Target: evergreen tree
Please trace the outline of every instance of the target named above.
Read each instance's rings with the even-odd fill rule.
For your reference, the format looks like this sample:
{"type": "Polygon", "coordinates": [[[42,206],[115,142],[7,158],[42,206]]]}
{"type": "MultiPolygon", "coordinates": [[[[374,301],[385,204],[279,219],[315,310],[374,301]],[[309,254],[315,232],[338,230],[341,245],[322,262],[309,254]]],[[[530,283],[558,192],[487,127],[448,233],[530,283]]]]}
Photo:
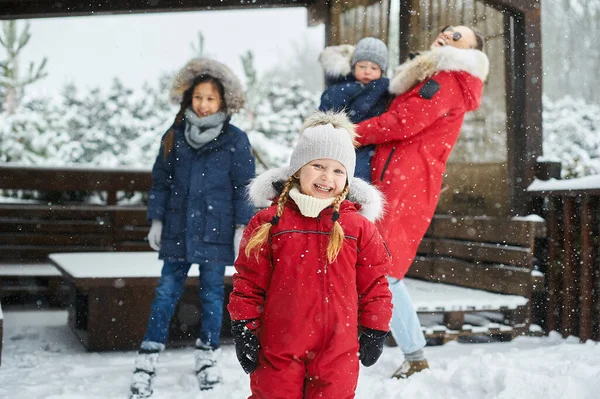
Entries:
{"type": "Polygon", "coordinates": [[[0,37],[0,44],[4,49],[7,55],[6,60],[0,63],[1,70],[0,79],[0,84],[3,88],[3,93],[4,109],[8,115],[13,115],[19,103],[24,87],[48,75],[44,70],[47,60],[45,57],[37,67],[31,61],[26,76],[20,76],[19,59],[20,53],[30,40],[31,36],[29,32],[29,23],[26,23],[24,28],[20,33],[18,30],[17,21],[12,20],[1,22],[2,30],[0,37]]]}

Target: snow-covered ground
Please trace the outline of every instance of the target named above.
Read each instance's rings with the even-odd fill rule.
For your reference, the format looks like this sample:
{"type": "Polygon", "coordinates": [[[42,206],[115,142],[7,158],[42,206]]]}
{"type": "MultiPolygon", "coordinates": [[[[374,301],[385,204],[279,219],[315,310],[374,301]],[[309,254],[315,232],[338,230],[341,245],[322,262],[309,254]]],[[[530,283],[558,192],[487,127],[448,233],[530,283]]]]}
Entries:
{"type": "MultiPolygon", "coordinates": [[[[375,366],[361,369],[356,397],[364,399],[410,398],[445,399],[514,399],[562,399],[567,398],[588,399],[597,398],[600,391],[600,346],[595,343],[579,344],[576,338],[563,339],[555,333],[543,338],[521,337],[509,343],[465,344],[450,343],[443,346],[427,347],[426,353],[432,368],[405,381],[394,380],[387,378],[403,358],[400,349],[386,347],[383,356],[375,366]]],[[[135,352],[86,353],[66,325],[67,312],[59,310],[33,311],[13,311],[4,309],[4,346],[0,371],[0,398],[61,399],[126,398],[135,352]]],[[[249,380],[237,363],[232,345],[224,345],[222,366],[225,382],[220,390],[208,393],[198,391],[192,368],[192,349],[171,349],[161,355],[155,389],[154,399],[246,398],[249,394],[249,380]]]]}

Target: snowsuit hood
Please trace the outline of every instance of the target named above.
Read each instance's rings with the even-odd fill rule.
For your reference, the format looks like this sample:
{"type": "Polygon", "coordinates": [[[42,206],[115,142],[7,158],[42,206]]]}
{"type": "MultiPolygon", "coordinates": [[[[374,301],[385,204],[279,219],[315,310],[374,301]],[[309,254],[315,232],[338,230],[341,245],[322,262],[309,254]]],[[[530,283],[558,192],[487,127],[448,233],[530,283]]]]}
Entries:
{"type": "Polygon", "coordinates": [[[318,59],[327,77],[337,78],[349,75],[352,71],[352,67],[351,62],[355,47],[351,45],[345,44],[344,45],[330,46],[326,47],[320,54],[318,59]]]}
{"type": "MultiPolygon", "coordinates": [[[[272,202],[280,193],[286,180],[290,177],[286,167],[269,169],[252,180],[249,186],[248,192],[249,196],[255,207],[259,208],[269,206],[272,202]]],[[[376,188],[363,180],[358,178],[354,178],[347,197],[348,200],[357,204],[358,212],[369,220],[373,222],[383,217],[385,202],[382,193],[376,188]]]]}
{"type": "Polygon", "coordinates": [[[218,79],[224,87],[224,95],[227,108],[227,113],[231,115],[242,109],[244,104],[244,91],[241,83],[237,76],[225,65],[214,60],[206,58],[194,58],[187,63],[183,68],[179,70],[174,79],[172,87],[169,94],[170,99],[173,104],[180,105],[185,91],[190,88],[195,78],[200,75],[207,75],[218,79]]]}

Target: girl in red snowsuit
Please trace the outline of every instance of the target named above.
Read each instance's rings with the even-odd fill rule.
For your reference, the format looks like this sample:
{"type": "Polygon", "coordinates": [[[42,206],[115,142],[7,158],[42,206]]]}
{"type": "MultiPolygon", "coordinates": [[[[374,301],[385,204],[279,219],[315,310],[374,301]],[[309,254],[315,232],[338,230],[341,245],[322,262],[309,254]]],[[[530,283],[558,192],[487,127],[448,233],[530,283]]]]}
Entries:
{"type": "Polygon", "coordinates": [[[278,195],[275,183],[284,184],[281,193],[272,205],[256,214],[245,229],[233,279],[233,289],[228,306],[238,358],[245,371],[250,373],[252,398],[286,399],[315,398],[341,399],[354,397],[359,371],[358,359],[366,366],[374,364],[381,354],[392,311],[391,298],[386,277],[391,265],[391,258],[375,226],[362,213],[372,217],[381,213],[381,196],[377,190],[361,180],[352,178],[355,166],[354,127],[343,114],[316,113],[305,125],[291,159],[290,167],[272,170],[260,176],[251,184],[250,195],[256,203],[278,195]],[[351,199],[362,201],[362,205],[344,199],[348,194],[351,199]]]}

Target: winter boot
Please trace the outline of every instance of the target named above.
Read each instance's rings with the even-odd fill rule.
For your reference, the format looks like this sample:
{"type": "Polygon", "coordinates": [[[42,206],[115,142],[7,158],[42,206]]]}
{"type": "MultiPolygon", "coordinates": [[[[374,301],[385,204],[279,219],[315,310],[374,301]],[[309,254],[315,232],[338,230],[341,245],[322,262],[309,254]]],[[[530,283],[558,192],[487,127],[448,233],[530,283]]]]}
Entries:
{"type": "Polygon", "coordinates": [[[428,369],[429,367],[427,360],[417,360],[411,361],[405,360],[396,371],[391,378],[405,379],[416,373],[420,372],[425,369],[428,369]]]}
{"type": "Polygon", "coordinates": [[[130,390],[130,399],[141,399],[150,397],[153,393],[152,388],[152,382],[155,376],[155,372],[157,361],[158,361],[159,351],[140,351],[135,360],[135,369],[132,380],[130,390]]]}
{"type": "Polygon", "coordinates": [[[220,348],[215,349],[205,344],[199,339],[196,342],[196,348],[194,353],[195,363],[195,370],[200,390],[210,390],[222,382],[222,375],[218,364],[218,360],[222,352],[220,348]]]}

